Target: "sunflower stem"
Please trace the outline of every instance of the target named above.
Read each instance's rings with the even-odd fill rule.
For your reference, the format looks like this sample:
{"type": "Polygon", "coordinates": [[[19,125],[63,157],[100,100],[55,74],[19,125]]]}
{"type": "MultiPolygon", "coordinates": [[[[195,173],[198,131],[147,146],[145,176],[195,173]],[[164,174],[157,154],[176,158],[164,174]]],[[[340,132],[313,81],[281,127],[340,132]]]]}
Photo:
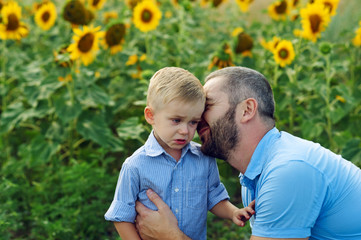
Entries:
{"type": "Polygon", "coordinates": [[[326,131],[329,139],[330,145],[330,149],[334,151],[338,150],[336,148],[336,147],[332,134],[332,129],[331,110],[331,104],[330,100],[331,90],[331,81],[332,75],[331,77],[330,61],[330,57],[328,56],[326,56],[326,65],[325,69],[326,83],[326,100],[325,98],[327,109],[326,114],[326,118],[327,124],[326,131]]]}
{"type": "Polygon", "coordinates": [[[278,73],[278,64],[276,63],[275,65],[274,72],[273,87],[273,88],[277,88],[278,73]]]}
{"type": "MultiPolygon", "coordinates": [[[[5,112],[7,107],[6,96],[6,84],[7,86],[6,77],[6,60],[7,62],[6,53],[6,39],[3,39],[3,48],[2,64],[1,68],[2,72],[1,83],[2,99],[2,106],[1,113],[3,113],[5,112]]],[[[5,151],[6,159],[10,160],[10,151],[7,134],[6,132],[3,136],[3,139],[2,144],[5,149],[5,151]]]]}
{"type": "Polygon", "coordinates": [[[147,57],[148,55],[150,59],[153,59],[151,55],[151,50],[149,37],[149,33],[147,31],[145,34],[145,46],[147,57]]]}
{"type": "Polygon", "coordinates": [[[6,60],[7,62],[6,53],[6,41],[7,40],[3,39],[3,45],[2,50],[3,48],[2,65],[2,76],[1,80],[2,86],[2,111],[0,112],[4,112],[5,111],[7,107],[6,100],[6,60]]]}
{"type": "MultiPolygon", "coordinates": [[[[69,92],[71,104],[72,108],[74,105],[75,100],[74,97],[74,81],[76,72],[77,64],[78,61],[74,61],[74,63],[72,67],[71,68],[71,73],[72,79],[71,81],[67,81],[66,84],[69,92]]],[[[74,153],[73,141],[74,139],[73,132],[75,128],[75,119],[73,120],[71,120],[69,124],[68,137],[69,156],[69,159],[73,159],[74,153]]]]}

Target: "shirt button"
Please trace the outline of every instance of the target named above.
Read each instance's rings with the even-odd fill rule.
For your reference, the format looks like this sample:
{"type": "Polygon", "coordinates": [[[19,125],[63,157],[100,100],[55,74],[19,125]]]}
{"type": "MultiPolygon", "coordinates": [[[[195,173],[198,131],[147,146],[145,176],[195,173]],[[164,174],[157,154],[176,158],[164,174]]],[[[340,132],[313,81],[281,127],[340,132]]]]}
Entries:
{"type": "Polygon", "coordinates": [[[175,209],[175,212],[178,213],[179,212],[178,209],[175,209]]]}
{"type": "Polygon", "coordinates": [[[179,190],[179,188],[177,188],[173,191],[178,192],[179,190]]]}

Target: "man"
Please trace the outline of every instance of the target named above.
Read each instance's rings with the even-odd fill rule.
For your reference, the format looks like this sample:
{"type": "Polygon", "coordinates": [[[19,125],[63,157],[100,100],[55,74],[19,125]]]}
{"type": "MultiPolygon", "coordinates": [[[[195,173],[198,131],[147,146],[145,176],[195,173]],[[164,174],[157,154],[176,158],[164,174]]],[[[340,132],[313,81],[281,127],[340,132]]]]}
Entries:
{"type": "MultiPolygon", "coordinates": [[[[241,193],[245,205],[255,198],[255,218],[253,223],[251,240],[272,239],[361,239],[361,206],[359,202],[361,198],[361,170],[350,162],[315,143],[301,139],[284,132],[280,132],[275,128],[274,113],[274,101],[271,87],[263,75],[251,69],[239,67],[230,67],[213,72],[207,77],[204,87],[207,96],[206,109],[203,115],[203,120],[198,127],[198,132],[202,142],[202,151],[206,154],[226,160],[229,164],[241,172],[240,181],[245,190],[241,193]]],[[[190,239],[178,229],[177,223],[171,211],[154,192],[148,190],[148,197],[158,206],[158,211],[152,212],[137,202],[137,227],[143,239],[190,239]]]]}

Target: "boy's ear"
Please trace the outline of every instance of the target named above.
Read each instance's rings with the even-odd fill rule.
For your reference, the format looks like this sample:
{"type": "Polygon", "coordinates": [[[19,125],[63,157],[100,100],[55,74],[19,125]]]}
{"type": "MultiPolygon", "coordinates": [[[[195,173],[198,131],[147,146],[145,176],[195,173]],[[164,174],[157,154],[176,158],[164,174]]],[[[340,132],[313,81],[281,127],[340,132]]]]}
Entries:
{"type": "Polygon", "coordinates": [[[148,106],[146,107],[145,107],[144,111],[144,115],[147,122],[151,125],[153,125],[154,121],[154,113],[152,108],[148,106]]]}

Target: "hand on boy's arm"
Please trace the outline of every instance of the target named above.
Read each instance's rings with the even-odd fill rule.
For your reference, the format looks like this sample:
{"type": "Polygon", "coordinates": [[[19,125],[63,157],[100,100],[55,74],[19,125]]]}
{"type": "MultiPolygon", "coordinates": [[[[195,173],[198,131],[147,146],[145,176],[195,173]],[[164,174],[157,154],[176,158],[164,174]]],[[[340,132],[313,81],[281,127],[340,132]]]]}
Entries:
{"type": "Polygon", "coordinates": [[[247,207],[235,210],[233,213],[233,217],[232,219],[235,224],[239,226],[245,226],[245,224],[251,217],[251,216],[255,214],[255,209],[254,211],[255,205],[255,200],[253,200],[247,207]]]}
{"type": "Polygon", "coordinates": [[[145,240],[159,239],[162,240],[190,240],[178,227],[178,222],[176,218],[170,209],[156,193],[149,189],[147,193],[148,198],[155,204],[159,211],[150,210],[141,203],[137,201],[136,204],[136,210],[138,214],[136,220],[136,227],[142,239],[145,240]]]}

